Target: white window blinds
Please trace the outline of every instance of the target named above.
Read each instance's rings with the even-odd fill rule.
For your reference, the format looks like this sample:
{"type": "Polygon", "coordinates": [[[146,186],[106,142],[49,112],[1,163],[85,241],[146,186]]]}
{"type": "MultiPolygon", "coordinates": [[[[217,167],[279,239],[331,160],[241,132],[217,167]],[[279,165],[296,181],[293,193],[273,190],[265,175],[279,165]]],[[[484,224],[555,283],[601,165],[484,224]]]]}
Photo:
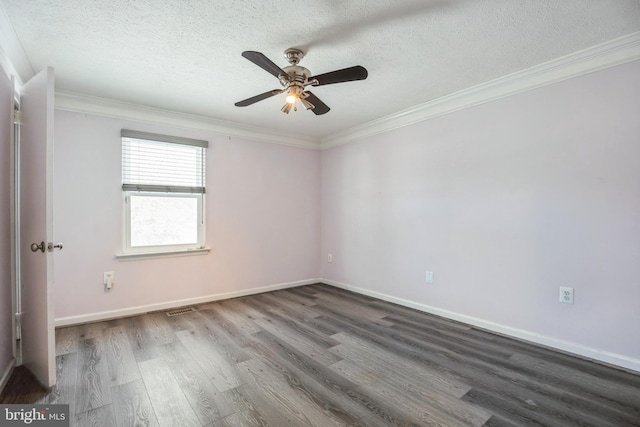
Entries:
{"type": "Polygon", "coordinates": [[[147,133],[123,129],[121,133],[122,141],[122,187],[124,191],[168,192],[176,193],[205,193],[205,150],[208,146],[208,141],[147,133]]]}

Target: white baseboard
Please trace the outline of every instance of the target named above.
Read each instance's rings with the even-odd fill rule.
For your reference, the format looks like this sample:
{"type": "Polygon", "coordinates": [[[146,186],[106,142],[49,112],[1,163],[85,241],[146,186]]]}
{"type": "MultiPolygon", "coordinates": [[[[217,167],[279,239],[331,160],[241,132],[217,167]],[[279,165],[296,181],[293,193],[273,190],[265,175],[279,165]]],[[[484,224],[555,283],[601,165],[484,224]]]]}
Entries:
{"type": "Polygon", "coordinates": [[[390,302],[474,326],[494,332],[555,349],[635,372],[640,374],[640,360],[617,354],[596,349],[519,329],[492,322],[466,315],[434,307],[408,300],[334,281],[320,278],[320,282],[336,287],[390,302]]]}
{"type": "Polygon", "coordinates": [[[0,378],[0,392],[1,394],[8,381],[15,366],[16,361],[15,358],[12,358],[3,372],[1,377],[0,378]]]}
{"type": "Polygon", "coordinates": [[[189,305],[202,304],[214,301],[227,299],[273,291],[317,283],[321,281],[320,279],[308,279],[306,280],[277,284],[237,291],[209,295],[198,297],[140,306],[132,307],[121,309],[59,318],[55,319],[55,327],[61,327],[94,322],[108,320],[142,314],[153,311],[165,310],[189,305]]]}

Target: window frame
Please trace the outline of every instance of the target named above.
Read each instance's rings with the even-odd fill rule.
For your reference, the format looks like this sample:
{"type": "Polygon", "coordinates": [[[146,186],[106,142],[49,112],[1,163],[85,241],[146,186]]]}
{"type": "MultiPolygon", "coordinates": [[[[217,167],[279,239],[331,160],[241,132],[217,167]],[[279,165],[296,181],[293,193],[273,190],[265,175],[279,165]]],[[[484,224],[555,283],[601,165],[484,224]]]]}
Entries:
{"type": "Polygon", "coordinates": [[[203,250],[207,249],[205,245],[206,232],[205,225],[205,197],[204,193],[149,192],[141,191],[123,191],[124,221],[123,234],[123,255],[154,254],[159,254],[198,250],[203,250]],[[193,198],[197,200],[197,243],[180,244],[137,246],[131,246],[131,208],[130,197],[162,197],[193,198]]]}
{"type": "Polygon", "coordinates": [[[185,255],[206,254],[211,250],[206,247],[206,218],[205,205],[206,173],[205,169],[208,141],[197,140],[186,138],[121,129],[121,158],[123,162],[121,175],[123,179],[122,189],[122,240],[121,253],[116,255],[116,259],[143,258],[158,256],[185,255]],[[153,185],[124,181],[124,138],[146,140],[150,142],[195,146],[203,149],[201,157],[202,163],[202,187],[176,187],[172,184],[166,185],[153,185]],[[171,197],[196,199],[197,209],[197,243],[139,246],[132,246],[131,197],[171,197]]]}

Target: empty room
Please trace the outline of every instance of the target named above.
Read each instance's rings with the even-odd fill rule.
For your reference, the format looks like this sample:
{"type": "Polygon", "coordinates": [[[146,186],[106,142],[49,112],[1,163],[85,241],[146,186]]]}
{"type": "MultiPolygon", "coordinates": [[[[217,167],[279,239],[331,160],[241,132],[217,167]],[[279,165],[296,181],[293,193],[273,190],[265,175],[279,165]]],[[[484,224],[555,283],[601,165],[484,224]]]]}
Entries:
{"type": "Polygon", "coordinates": [[[350,0],[344,1],[0,0],[0,425],[113,426],[640,426],[640,0],[350,0]]]}

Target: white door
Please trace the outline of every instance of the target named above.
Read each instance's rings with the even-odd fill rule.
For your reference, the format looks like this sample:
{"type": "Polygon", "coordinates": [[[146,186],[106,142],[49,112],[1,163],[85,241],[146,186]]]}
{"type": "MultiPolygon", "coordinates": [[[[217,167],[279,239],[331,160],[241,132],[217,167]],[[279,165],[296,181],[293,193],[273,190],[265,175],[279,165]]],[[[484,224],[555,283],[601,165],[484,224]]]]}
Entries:
{"type": "Polygon", "coordinates": [[[53,130],[54,98],[54,74],[52,68],[47,68],[39,73],[23,86],[20,95],[20,239],[21,305],[22,313],[21,322],[22,362],[45,387],[52,387],[56,382],[54,316],[52,303],[53,271],[53,246],[49,251],[49,243],[53,241],[53,130]]]}

